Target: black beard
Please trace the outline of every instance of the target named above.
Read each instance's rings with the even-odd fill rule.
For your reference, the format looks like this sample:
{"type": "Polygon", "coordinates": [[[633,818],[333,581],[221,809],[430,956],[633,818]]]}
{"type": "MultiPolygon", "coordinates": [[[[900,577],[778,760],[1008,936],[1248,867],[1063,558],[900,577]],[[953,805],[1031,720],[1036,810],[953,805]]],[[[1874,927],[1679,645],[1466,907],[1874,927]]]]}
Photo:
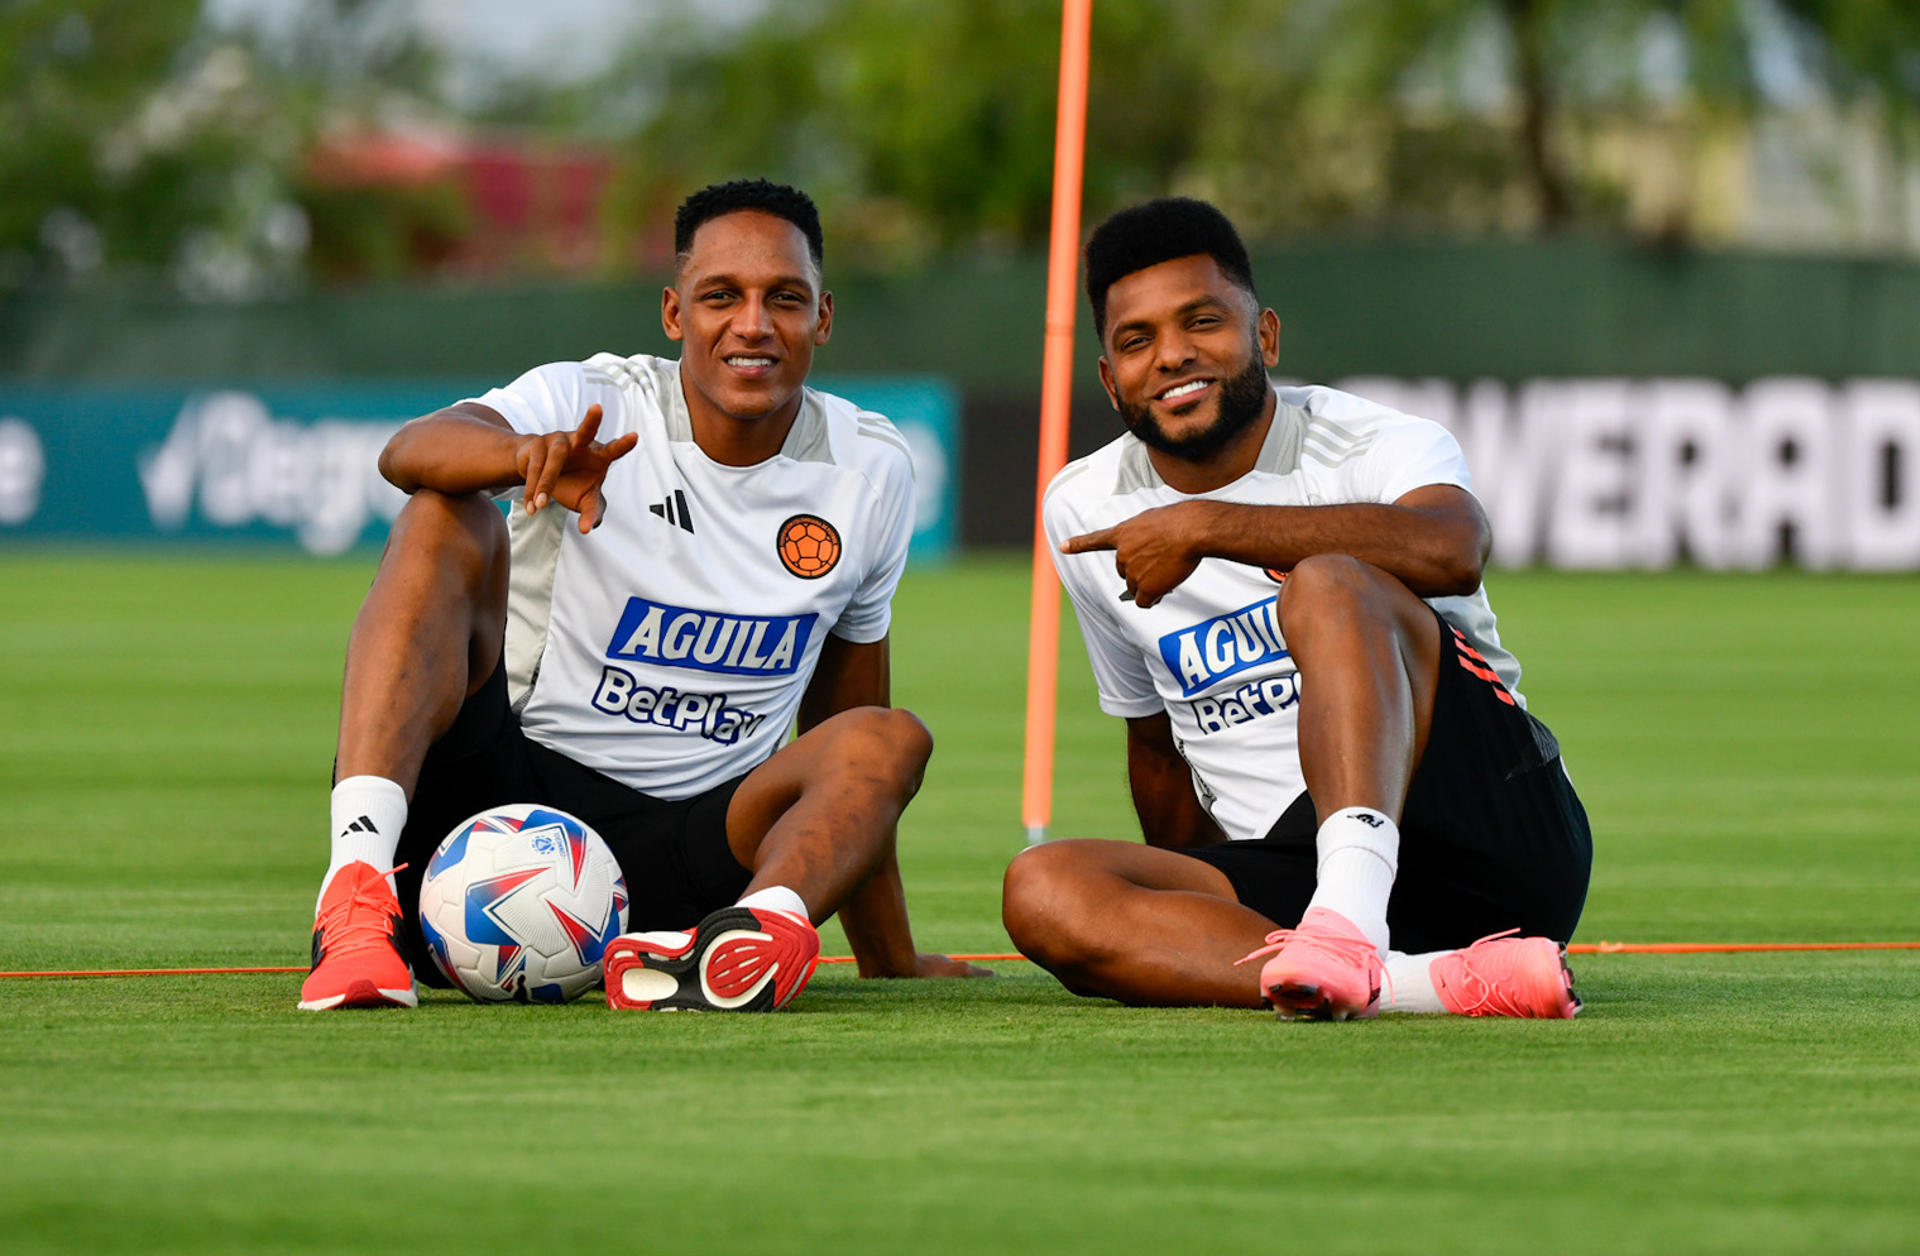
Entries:
{"type": "Polygon", "coordinates": [[[1151,448],[1184,461],[1205,462],[1220,452],[1259,418],[1266,404],[1270,382],[1259,356],[1255,352],[1244,371],[1225,380],[1221,385],[1216,419],[1210,426],[1177,439],[1168,436],[1155,421],[1149,406],[1121,403],[1120,414],[1130,432],[1151,448]]]}

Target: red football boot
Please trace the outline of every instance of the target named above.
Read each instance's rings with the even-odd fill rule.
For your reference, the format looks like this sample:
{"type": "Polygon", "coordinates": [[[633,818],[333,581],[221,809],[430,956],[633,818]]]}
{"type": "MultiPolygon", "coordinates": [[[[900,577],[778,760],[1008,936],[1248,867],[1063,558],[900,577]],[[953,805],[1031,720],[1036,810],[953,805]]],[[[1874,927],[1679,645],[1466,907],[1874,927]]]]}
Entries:
{"type": "Polygon", "coordinates": [[[631,933],[614,938],[604,953],[604,974],[608,1005],[613,1008],[663,1010],[773,1011],[785,1006],[802,991],[819,960],[819,936],[810,922],[781,911],[733,906],[713,911],[692,930],[631,933]]]}
{"type": "Polygon", "coordinates": [[[413,976],[399,948],[398,939],[404,916],[385,873],[357,860],[342,867],[328,883],[317,910],[312,942],[312,970],[302,986],[299,1007],[305,1011],[355,1007],[417,1006],[418,996],[413,976]]]}

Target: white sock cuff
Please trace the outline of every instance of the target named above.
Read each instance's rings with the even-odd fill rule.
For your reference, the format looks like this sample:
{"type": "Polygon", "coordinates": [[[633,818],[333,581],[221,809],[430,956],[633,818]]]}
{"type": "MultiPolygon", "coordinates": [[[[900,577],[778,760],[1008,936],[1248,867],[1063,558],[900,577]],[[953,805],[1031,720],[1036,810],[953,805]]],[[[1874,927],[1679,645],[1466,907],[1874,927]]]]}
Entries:
{"type": "Polygon", "coordinates": [[[328,869],[322,881],[322,893],[336,871],[350,862],[363,861],[385,873],[391,866],[407,818],[408,802],[404,788],[390,779],[370,775],[346,777],[334,786],[329,800],[332,835],[328,869]]]}
{"type": "Polygon", "coordinates": [[[755,891],[741,898],[736,905],[751,908],[761,908],[781,911],[803,921],[810,921],[810,915],[807,905],[797,892],[783,885],[774,885],[755,891]]]}
{"type": "Polygon", "coordinates": [[[346,795],[392,806],[407,807],[406,791],[395,781],[374,775],[358,775],[344,778],[334,784],[333,795],[340,796],[344,790],[346,795]]]}
{"type": "Polygon", "coordinates": [[[1400,837],[1398,827],[1392,819],[1380,811],[1365,807],[1348,807],[1335,812],[1322,823],[1316,834],[1317,864],[1324,871],[1327,860],[1337,852],[1350,850],[1364,851],[1377,857],[1384,865],[1389,876],[1397,876],[1398,852],[1400,837]]]}

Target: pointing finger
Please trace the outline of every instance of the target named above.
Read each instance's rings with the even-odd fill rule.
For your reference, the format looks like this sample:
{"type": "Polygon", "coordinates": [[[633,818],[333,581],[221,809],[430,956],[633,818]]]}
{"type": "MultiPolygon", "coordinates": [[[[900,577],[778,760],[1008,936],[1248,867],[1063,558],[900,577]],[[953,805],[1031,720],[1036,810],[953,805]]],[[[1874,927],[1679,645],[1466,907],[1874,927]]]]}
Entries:
{"type": "Polygon", "coordinates": [[[1061,545],[1061,552],[1071,554],[1114,549],[1113,529],[1109,528],[1068,538],[1061,545]]]}

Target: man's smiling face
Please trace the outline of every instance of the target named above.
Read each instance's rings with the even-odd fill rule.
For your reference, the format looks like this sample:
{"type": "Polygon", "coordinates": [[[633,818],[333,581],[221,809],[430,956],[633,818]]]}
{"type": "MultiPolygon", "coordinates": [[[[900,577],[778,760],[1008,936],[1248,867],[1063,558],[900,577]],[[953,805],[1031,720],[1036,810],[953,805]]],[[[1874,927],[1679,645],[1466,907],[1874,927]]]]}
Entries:
{"type": "Polygon", "coordinates": [[[756,210],[742,210],[712,218],[697,229],[673,285],[663,293],[663,325],[669,337],[684,343],[680,369],[690,408],[708,407],[736,421],[789,416],[796,408],[817,346],[826,342],[831,330],[832,298],[824,292],[803,231],[782,217],[756,210]]]}
{"type": "Polygon", "coordinates": [[[1189,461],[1206,461],[1261,417],[1270,397],[1266,370],[1277,361],[1278,319],[1259,310],[1252,294],[1225,275],[1211,256],[1200,254],[1166,261],[1120,277],[1107,291],[1101,379],[1129,430],[1152,448],[1189,461]]]}

